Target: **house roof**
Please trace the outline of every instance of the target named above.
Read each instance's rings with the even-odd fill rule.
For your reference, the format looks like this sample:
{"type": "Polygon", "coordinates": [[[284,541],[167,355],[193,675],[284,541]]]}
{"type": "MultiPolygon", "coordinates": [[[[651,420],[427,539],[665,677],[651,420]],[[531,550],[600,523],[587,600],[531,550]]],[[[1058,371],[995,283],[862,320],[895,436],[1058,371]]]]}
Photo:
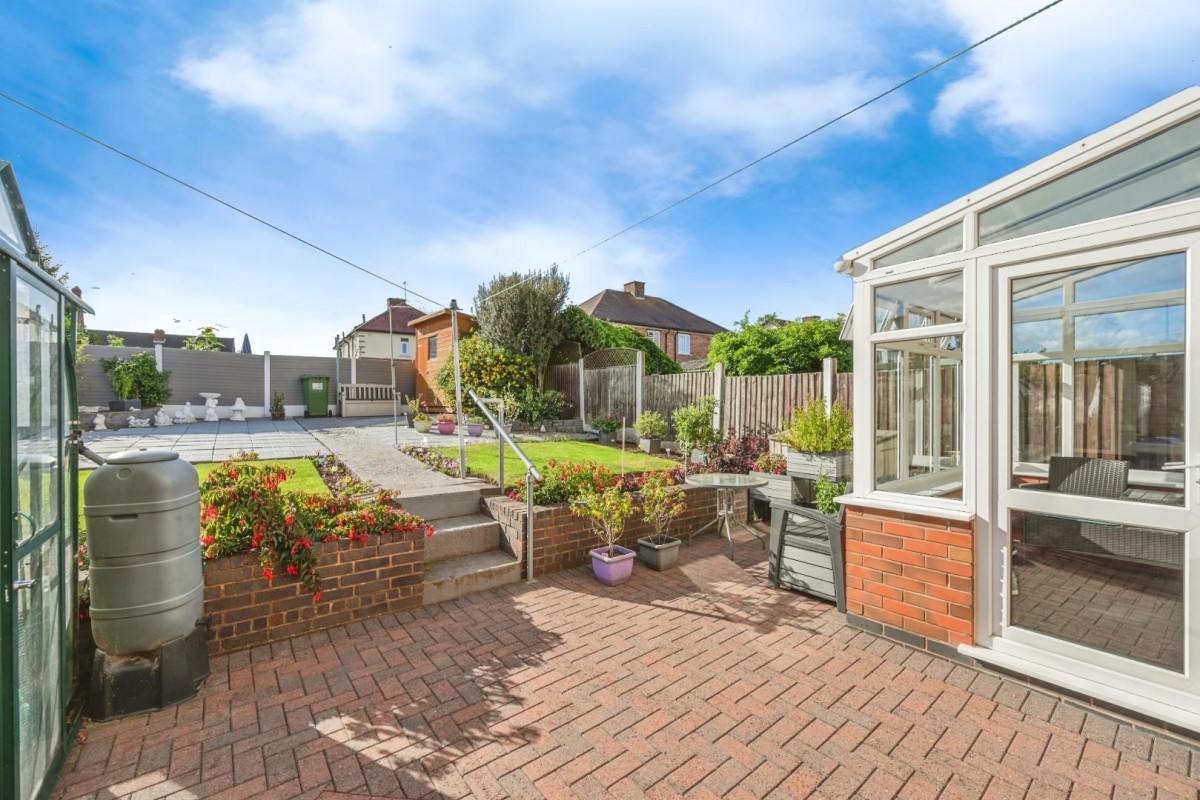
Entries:
{"type": "MultiPolygon", "coordinates": [[[[90,328],[86,330],[94,337],[94,341],[98,344],[106,344],[108,336],[116,336],[123,339],[126,347],[151,348],[155,345],[155,334],[150,332],[109,330],[90,328]]],[[[164,334],[165,338],[163,346],[167,348],[182,349],[186,339],[194,338],[197,334],[164,334]]],[[[230,337],[216,337],[222,346],[221,352],[235,352],[234,339],[230,337]]]]}
{"type": "Polygon", "coordinates": [[[622,290],[606,289],[577,305],[591,316],[612,322],[697,333],[716,334],[727,330],[723,327],[703,318],[663,298],[647,295],[640,297],[622,290]]]}
{"type": "MultiPolygon", "coordinates": [[[[427,314],[415,318],[409,322],[414,328],[423,327],[428,328],[430,323],[441,317],[449,318],[451,309],[443,308],[427,314]]],[[[460,326],[465,327],[473,325],[474,321],[474,316],[460,310],[458,314],[460,326]]]]}
{"type": "Polygon", "coordinates": [[[389,331],[400,334],[411,334],[416,333],[411,325],[412,321],[425,315],[425,312],[403,300],[392,298],[389,309],[392,315],[391,326],[389,329],[388,310],[383,311],[352,329],[348,336],[361,332],[368,332],[389,333],[389,331]]]}

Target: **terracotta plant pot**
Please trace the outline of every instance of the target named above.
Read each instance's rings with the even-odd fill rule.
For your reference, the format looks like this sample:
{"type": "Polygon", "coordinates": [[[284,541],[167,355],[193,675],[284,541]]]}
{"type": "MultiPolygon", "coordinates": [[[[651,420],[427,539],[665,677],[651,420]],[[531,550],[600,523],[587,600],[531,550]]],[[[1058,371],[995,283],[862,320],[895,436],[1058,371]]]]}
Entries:
{"type": "Polygon", "coordinates": [[[635,551],[619,546],[612,548],[618,555],[609,557],[609,547],[601,547],[590,551],[594,575],[600,582],[610,586],[614,586],[626,581],[631,577],[635,555],[635,551]]]}

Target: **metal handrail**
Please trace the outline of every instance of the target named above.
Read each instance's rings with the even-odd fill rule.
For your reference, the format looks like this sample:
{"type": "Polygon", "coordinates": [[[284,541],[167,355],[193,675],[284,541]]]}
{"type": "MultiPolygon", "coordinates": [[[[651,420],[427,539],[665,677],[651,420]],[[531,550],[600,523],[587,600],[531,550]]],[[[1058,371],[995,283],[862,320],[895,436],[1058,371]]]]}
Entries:
{"type": "Polygon", "coordinates": [[[518,457],[526,466],[527,472],[531,473],[537,482],[541,482],[543,478],[541,474],[505,428],[498,422],[493,414],[489,411],[484,402],[473,390],[468,390],[468,394],[496,430],[498,439],[510,445],[518,457]]]}
{"type": "Polygon", "coordinates": [[[481,399],[474,390],[468,390],[468,395],[492,425],[497,435],[499,454],[498,479],[502,490],[504,485],[504,447],[507,443],[526,467],[526,497],[527,511],[525,553],[526,557],[526,581],[531,582],[533,578],[534,500],[534,484],[542,482],[543,478],[541,474],[503,425],[503,402],[493,398],[481,399]],[[488,401],[498,402],[501,416],[499,421],[486,406],[488,401]]]}

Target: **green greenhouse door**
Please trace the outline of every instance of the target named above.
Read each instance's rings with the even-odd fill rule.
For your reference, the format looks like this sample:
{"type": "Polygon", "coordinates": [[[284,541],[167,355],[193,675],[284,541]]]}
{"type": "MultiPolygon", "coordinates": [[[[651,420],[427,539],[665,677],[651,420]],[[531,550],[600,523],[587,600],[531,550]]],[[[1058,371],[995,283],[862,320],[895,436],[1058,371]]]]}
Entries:
{"type": "Polygon", "coordinates": [[[0,788],[0,796],[15,796],[20,800],[30,800],[47,792],[49,779],[64,746],[67,699],[68,633],[73,626],[66,601],[73,572],[65,519],[68,505],[67,482],[71,472],[64,447],[64,408],[70,398],[64,393],[62,306],[59,298],[18,277],[13,281],[15,290],[10,331],[13,396],[12,415],[14,468],[11,472],[12,522],[5,546],[11,558],[11,585],[5,591],[13,646],[4,652],[9,682],[7,733],[10,751],[0,756],[14,767],[8,774],[15,783],[0,788]]]}

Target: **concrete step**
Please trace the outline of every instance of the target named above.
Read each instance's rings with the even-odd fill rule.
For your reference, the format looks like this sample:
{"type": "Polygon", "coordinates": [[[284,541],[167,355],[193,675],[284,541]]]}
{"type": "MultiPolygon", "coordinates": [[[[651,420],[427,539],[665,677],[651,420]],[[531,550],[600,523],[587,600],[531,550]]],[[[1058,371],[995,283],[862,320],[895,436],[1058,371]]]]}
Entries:
{"type": "Polygon", "coordinates": [[[480,510],[481,485],[463,485],[433,489],[423,489],[411,495],[402,493],[399,499],[405,509],[429,522],[442,519],[478,514],[480,510]]]}
{"type": "Polygon", "coordinates": [[[427,606],[464,596],[468,594],[518,582],[521,568],[519,561],[512,555],[502,551],[495,550],[487,553],[480,553],[426,564],[424,578],[424,604],[427,606]]]}
{"type": "Polygon", "coordinates": [[[434,562],[497,550],[500,545],[500,525],[492,517],[482,514],[471,514],[466,516],[450,517],[433,521],[434,536],[425,538],[425,563],[434,562]]]}

